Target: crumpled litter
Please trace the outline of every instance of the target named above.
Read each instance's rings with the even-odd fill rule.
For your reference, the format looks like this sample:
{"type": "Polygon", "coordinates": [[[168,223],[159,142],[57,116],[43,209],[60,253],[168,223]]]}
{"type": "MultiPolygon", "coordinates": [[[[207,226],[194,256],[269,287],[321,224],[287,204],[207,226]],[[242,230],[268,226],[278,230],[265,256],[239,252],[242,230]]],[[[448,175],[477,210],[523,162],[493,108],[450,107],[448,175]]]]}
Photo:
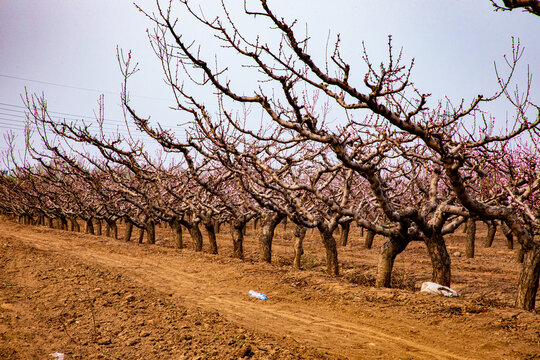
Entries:
{"type": "Polygon", "coordinates": [[[423,283],[422,283],[420,292],[428,293],[430,294],[441,295],[447,297],[457,297],[461,295],[454,290],[450,288],[436,283],[430,282],[425,282],[423,283]]]}

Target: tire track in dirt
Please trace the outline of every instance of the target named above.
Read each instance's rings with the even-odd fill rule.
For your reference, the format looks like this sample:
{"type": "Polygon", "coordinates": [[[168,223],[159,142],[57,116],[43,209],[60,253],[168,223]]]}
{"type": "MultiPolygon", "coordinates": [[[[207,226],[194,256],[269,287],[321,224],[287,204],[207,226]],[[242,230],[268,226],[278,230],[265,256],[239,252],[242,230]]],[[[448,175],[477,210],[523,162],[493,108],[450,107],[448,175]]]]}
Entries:
{"type": "Polygon", "coordinates": [[[338,309],[333,313],[329,313],[309,304],[266,301],[262,302],[249,299],[243,291],[238,290],[247,285],[238,283],[236,288],[224,287],[223,283],[213,282],[220,279],[214,272],[219,270],[220,264],[211,264],[215,268],[193,271],[193,264],[186,265],[178,258],[157,254],[146,254],[142,257],[130,254],[113,253],[111,249],[94,242],[83,242],[79,239],[67,239],[50,234],[36,234],[29,231],[10,231],[10,235],[33,247],[71,257],[88,264],[93,264],[116,269],[145,286],[177,295],[188,302],[205,309],[216,311],[247,328],[280,336],[286,335],[313,347],[338,355],[344,355],[353,358],[396,358],[398,353],[400,358],[429,359],[471,359],[441,349],[423,344],[406,337],[394,335],[382,329],[393,323],[373,319],[369,325],[369,318],[361,318],[362,322],[347,318],[347,314],[340,314],[338,309]]]}

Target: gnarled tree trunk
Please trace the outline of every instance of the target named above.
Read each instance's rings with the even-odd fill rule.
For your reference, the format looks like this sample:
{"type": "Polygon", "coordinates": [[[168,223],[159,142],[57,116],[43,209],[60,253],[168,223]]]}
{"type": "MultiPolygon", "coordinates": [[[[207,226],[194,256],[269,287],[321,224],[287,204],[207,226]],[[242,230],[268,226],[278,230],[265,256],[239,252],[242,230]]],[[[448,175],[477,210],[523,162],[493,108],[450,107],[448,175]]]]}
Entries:
{"type": "Polygon", "coordinates": [[[445,242],[441,234],[437,233],[428,238],[424,239],[432,265],[432,281],[438,284],[449,287],[451,283],[451,260],[447,250],[445,242]]]}
{"type": "Polygon", "coordinates": [[[408,244],[409,240],[405,238],[401,238],[393,235],[390,239],[385,242],[381,248],[380,256],[377,270],[376,287],[391,287],[392,272],[394,263],[396,256],[404,250],[408,244]]]}
{"type": "Polygon", "coordinates": [[[193,250],[199,252],[203,250],[203,237],[199,225],[202,219],[198,216],[187,216],[179,220],[181,225],[183,225],[188,231],[193,242],[193,250]]]}
{"type": "Polygon", "coordinates": [[[125,224],[125,231],[123,240],[127,242],[129,242],[131,239],[133,228],[133,223],[128,219],[126,219],[125,224]]]}
{"type": "Polygon", "coordinates": [[[524,263],[525,253],[525,252],[522,245],[520,244],[516,253],[516,261],[519,263],[524,263]]]}
{"type": "Polygon", "coordinates": [[[511,229],[504,223],[502,223],[502,229],[507,241],[507,248],[511,250],[514,246],[514,238],[511,229]]]}
{"type": "Polygon", "coordinates": [[[112,220],[106,220],[106,236],[108,237],[112,237],[116,239],[118,238],[118,233],[116,221],[112,220]]]}
{"type": "Polygon", "coordinates": [[[372,230],[368,229],[366,231],[366,235],[364,244],[364,248],[369,249],[371,249],[375,235],[375,234],[372,230]]]}
{"type": "Polygon", "coordinates": [[[102,221],[98,219],[96,222],[96,235],[102,235],[102,221]]]}
{"type": "Polygon", "coordinates": [[[277,226],[285,217],[283,214],[275,213],[264,215],[261,219],[262,230],[259,236],[260,261],[265,262],[271,263],[272,249],[272,243],[274,235],[274,232],[277,226]]]}
{"type": "Polygon", "coordinates": [[[525,253],[521,272],[519,277],[516,301],[516,306],[525,310],[533,310],[535,307],[535,302],[539,284],[540,274],[540,246],[536,245],[530,250],[525,253]]]}
{"type": "Polygon", "coordinates": [[[346,245],[347,247],[349,237],[350,229],[350,222],[346,222],[341,224],[340,223],[341,228],[340,237],[340,245],[345,247],[346,245]]]}
{"type": "Polygon", "coordinates": [[[246,224],[246,222],[241,220],[234,220],[231,224],[231,231],[233,243],[233,258],[244,259],[243,243],[244,233],[243,231],[246,224]]]}
{"type": "Polygon", "coordinates": [[[145,232],[145,228],[140,228],[139,230],[138,239],[138,243],[141,244],[143,243],[144,235],[145,232]]]}
{"type": "Polygon", "coordinates": [[[86,227],[85,231],[87,234],[91,234],[94,235],[95,233],[95,232],[92,219],[87,219],[86,222],[86,227]]]}
{"type": "Polygon", "coordinates": [[[467,258],[474,258],[475,250],[475,245],[476,227],[476,223],[474,219],[470,218],[467,222],[467,232],[466,249],[465,253],[467,258]]]}
{"type": "Polygon", "coordinates": [[[298,225],[296,225],[294,235],[295,239],[294,248],[294,259],[293,264],[296,269],[301,269],[301,258],[304,253],[303,248],[303,241],[305,237],[307,230],[304,226],[298,225]]]}
{"type": "Polygon", "coordinates": [[[77,220],[77,218],[70,218],[70,230],[74,232],[80,232],[80,226],[77,220]]]}
{"type": "Polygon", "coordinates": [[[326,252],[326,261],[327,273],[332,276],[336,276],[339,275],[339,267],[337,247],[335,239],[333,236],[333,229],[329,228],[327,224],[321,223],[318,227],[319,232],[326,252]]]}
{"type": "Polygon", "coordinates": [[[209,241],[210,248],[209,251],[211,254],[218,254],[218,248],[216,238],[215,224],[214,221],[210,220],[208,221],[203,221],[203,224],[207,233],[209,241]]]}
{"type": "Polygon", "coordinates": [[[155,244],[155,223],[153,219],[150,219],[146,221],[147,242],[147,243],[151,244],[155,244]]]}
{"type": "Polygon", "coordinates": [[[484,244],[486,248],[488,248],[492,246],[495,236],[497,227],[497,223],[494,221],[491,221],[487,222],[488,229],[485,244],[484,244]]]}
{"type": "Polygon", "coordinates": [[[60,218],[59,216],[59,229],[67,231],[68,229],[68,222],[65,216],[61,216],[60,218]]]}
{"type": "Polygon", "coordinates": [[[182,227],[178,219],[174,219],[169,222],[170,227],[173,231],[174,235],[174,244],[177,249],[181,249],[184,247],[182,235],[182,227]]]}
{"type": "Polygon", "coordinates": [[[193,245],[194,251],[199,252],[203,251],[203,237],[199,227],[199,223],[190,223],[190,226],[187,227],[189,233],[193,241],[193,245]]]}

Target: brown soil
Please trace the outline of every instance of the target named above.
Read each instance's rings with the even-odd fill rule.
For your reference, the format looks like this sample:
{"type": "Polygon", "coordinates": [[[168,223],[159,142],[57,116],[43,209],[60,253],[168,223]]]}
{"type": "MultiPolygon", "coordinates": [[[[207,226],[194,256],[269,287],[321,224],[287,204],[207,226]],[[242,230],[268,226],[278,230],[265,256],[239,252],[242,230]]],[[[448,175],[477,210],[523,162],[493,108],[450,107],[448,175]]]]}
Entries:
{"type": "Polygon", "coordinates": [[[484,249],[479,235],[476,259],[467,259],[456,253],[464,251],[464,237],[460,232],[447,239],[453,265],[453,288],[463,295],[457,299],[418,293],[420,282],[430,280],[430,263],[422,244],[412,244],[396,261],[395,289],[376,289],[372,287],[379,248],[383,240],[376,237],[373,250],[364,250],[359,232],[353,228],[349,246],[339,249],[343,275],[337,279],[324,275],[324,257],[317,234],[309,231],[305,246],[304,272],[292,269],[292,229],[280,227],[275,240],[273,265],[257,263],[256,229],[249,228],[245,247],[247,260],[241,261],[230,258],[232,251],[228,234],[224,230],[218,237],[221,256],[171,248],[172,235],[168,229],[158,228],[158,245],[126,243],[118,240],[33,226],[25,226],[0,218],[0,359],[54,359],[51,352],[65,353],[65,359],[237,359],[540,359],[540,319],[537,312],[528,312],[512,308],[514,290],[519,271],[514,252],[506,249],[502,238],[497,237],[493,248],[484,249]],[[247,292],[251,289],[266,293],[270,299],[262,301],[248,297],[247,292]]]}

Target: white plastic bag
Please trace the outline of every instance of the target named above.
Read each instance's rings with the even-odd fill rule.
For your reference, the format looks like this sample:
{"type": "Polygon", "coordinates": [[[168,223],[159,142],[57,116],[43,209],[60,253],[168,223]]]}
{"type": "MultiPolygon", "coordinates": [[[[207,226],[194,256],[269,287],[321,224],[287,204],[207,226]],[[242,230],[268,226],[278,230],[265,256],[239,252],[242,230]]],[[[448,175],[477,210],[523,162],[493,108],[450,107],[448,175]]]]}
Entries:
{"type": "Polygon", "coordinates": [[[431,282],[426,282],[422,283],[420,292],[445,296],[446,297],[456,297],[461,296],[457,292],[453,290],[448,287],[435,283],[431,282]]]}
{"type": "Polygon", "coordinates": [[[49,355],[54,357],[55,359],[56,360],[64,360],[64,354],[62,353],[57,352],[53,353],[49,354],[49,355]]]}

